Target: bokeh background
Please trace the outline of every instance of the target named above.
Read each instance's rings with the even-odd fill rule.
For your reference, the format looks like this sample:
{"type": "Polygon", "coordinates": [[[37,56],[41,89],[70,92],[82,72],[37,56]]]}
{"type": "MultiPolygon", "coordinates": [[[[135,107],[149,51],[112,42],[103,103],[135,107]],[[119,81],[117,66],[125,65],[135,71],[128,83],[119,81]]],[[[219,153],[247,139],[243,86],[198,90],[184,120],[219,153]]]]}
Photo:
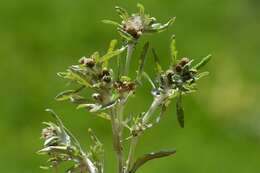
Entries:
{"type": "MultiPolygon", "coordinates": [[[[180,129],[176,121],[175,111],[173,103],[160,124],[145,134],[142,138],[137,151],[138,155],[163,148],[177,148],[177,154],[173,157],[151,162],[143,167],[139,172],[148,173],[156,172],[171,173],[258,173],[260,169],[260,110],[259,106],[260,76],[259,66],[260,62],[260,0],[138,0],[145,5],[147,11],[161,21],[165,21],[172,16],[177,16],[176,23],[167,31],[160,34],[144,37],[137,48],[133,62],[132,71],[133,75],[140,47],[145,40],[150,40],[152,46],[156,48],[163,66],[167,67],[169,63],[169,50],[170,36],[176,33],[178,49],[180,56],[187,56],[196,60],[210,53],[213,54],[213,59],[205,69],[210,71],[211,75],[199,82],[199,91],[191,96],[185,98],[184,104],[186,113],[186,125],[185,129],[180,129]]],[[[110,39],[119,38],[113,26],[102,24],[101,19],[110,19],[119,20],[114,10],[114,5],[120,5],[132,11],[136,10],[136,0],[109,0],[103,1],[86,0],[0,0],[0,85],[1,96],[0,103],[0,172],[13,173],[26,173],[45,172],[38,167],[45,164],[46,158],[34,154],[41,147],[40,132],[43,126],[40,122],[52,120],[43,109],[52,108],[61,115],[64,122],[76,135],[85,147],[90,142],[86,131],[89,127],[93,128],[105,145],[106,153],[106,172],[115,172],[115,157],[112,150],[111,131],[109,124],[104,120],[98,118],[82,110],[76,110],[74,105],[54,101],[54,96],[59,92],[68,88],[65,82],[56,76],[56,72],[62,71],[68,66],[77,62],[80,57],[89,55],[96,50],[105,52],[110,39]]],[[[145,84],[135,98],[131,99],[128,112],[143,112],[151,103],[150,86],[145,84]]],[[[150,57],[146,66],[148,73],[153,74],[153,63],[150,57]]]]}

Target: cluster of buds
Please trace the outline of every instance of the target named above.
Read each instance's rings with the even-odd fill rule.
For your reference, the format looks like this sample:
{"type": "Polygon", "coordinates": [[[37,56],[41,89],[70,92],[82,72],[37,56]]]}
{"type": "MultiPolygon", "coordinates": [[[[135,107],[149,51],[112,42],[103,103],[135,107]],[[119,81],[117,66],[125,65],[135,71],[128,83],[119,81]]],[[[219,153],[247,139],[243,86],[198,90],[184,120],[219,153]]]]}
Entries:
{"type": "Polygon", "coordinates": [[[124,78],[120,78],[122,79],[114,82],[114,87],[117,92],[121,95],[126,93],[127,94],[135,91],[136,87],[136,83],[130,80],[125,80],[124,78]]]}
{"type": "MultiPolygon", "coordinates": [[[[169,104],[171,99],[176,98],[176,110],[178,121],[181,127],[184,127],[184,111],[182,107],[182,96],[196,91],[196,81],[205,76],[208,75],[208,72],[199,73],[200,68],[209,62],[211,55],[209,55],[201,60],[200,62],[192,66],[193,61],[188,58],[184,57],[177,61],[177,52],[175,46],[175,44],[171,44],[171,51],[174,52],[172,55],[173,62],[171,67],[166,71],[162,71],[161,67],[158,62],[158,58],[155,52],[154,53],[159,75],[158,77],[157,84],[153,84],[153,86],[158,86],[153,89],[152,93],[155,98],[156,105],[162,105],[162,111],[166,109],[169,104]]],[[[175,41],[173,38],[172,42],[175,43],[175,41]]]]}
{"type": "Polygon", "coordinates": [[[91,112],[97,112],[109,109],[116,105],[122,98],[134,92],[136,86],[135,82],[130,80],[131,79],[123,75],[119,78],[114,76],[113,70],[108,67],[108,62],[111,58],[116,56],[123,52],[125,49],[124,47],[120,49],[114,50],[111,46],[114,41],[112,41],[110,45],[109,52],[101,57],[97,51],[89,57],[84,57],[80,59],[78,65],[74,65],[69,67],[66,72],[61,72],[57,74],[61,77],[67,79],[80,85],[79,89],[73,90],[64,91],[56,96],[56,100],[61,101],[69,100],[70,101],[77,104],[79,108],[85,108],[91,112]],[[90,95],[93,101],[89,101],[89,99],[80,94],[84,88],[89,88],[95,91],[90,95]]]}
{"type": "MultiPolygon", "coordinates": [[[[93,155],[91,152],[93,148],[99,147],[99,151],[101,151],[99,143],[96,142],[97,140],[95,139],[95,146],[91,147],[90,152],[86,154],[82,149],[76,138],[68,130],[63,124],[61,120],[56,113],[48,109],[47,111],[51,113],[57,122],[55,123],[50,122],[48,123],[43,123],[48,126],[42,130],[42,138],[44,141],[44,148],[38,151],[39,154],[43,154],[47,155],[51,158],[48,160],[49,166],[43,168],[51,168],[59,166],[63,162],[72,161],[76,164],[67,170],[67,173],[74,173],[78,171],[87,171],[91,173],[97,173],[104,168],[99,167],[99,161],[89,157],[93,155]]],[[[91,134],[91,140],[93,137],[91,134]]]]}
{"type": "Polygon", "coordinates": [[[112,24],[117,26],[117,29],[120,35],[128,41],[130,42],[132,41],[136,41],[139,37],[145,33],[156,33],[161,32],[165,30],[174,22],[175,18],[171,18],[169,21],[164,24],[158,23],[155,17],[151,17],[149,14],[145,14],[145,12],[144,8],[142,4],[138,4],[137,7],[139,8],[139,12],[129,15],[129,14],[124,8],[116,6],[116,11],[121,18],[122,20],[121,24],[114,21],[108,20],[103,20],[104,23],[112,24]]]}

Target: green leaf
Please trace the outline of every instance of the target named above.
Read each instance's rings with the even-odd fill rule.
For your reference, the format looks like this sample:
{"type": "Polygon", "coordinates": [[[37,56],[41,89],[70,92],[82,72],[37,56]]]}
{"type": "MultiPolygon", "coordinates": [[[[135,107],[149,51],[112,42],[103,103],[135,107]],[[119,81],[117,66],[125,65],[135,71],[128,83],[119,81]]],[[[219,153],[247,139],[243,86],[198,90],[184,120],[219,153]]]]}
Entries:
{"type": "Polygon", "coordinates": [[[118,27],[122,27],[119,23],[111,20],[110,20],[105,19],[101,21],[106,24],[110,24],[118,27]]]}
{"type": "Polygon", "coordinates": [[[130,173],[135,173],[138,169],[139,168],[149,161],[152,160],[159,158],[161,158],[165,157],[170,156],[176,153],[176,150],[174,149],[172,150],[168,150],[156,152],[151,152],[153,153],[146,154],[138,159],[136,161],[133,165],[129,172],[130,173]]]}
{"type": "Polygon", "coordinates": [[[174,66],[177,62],[177,56],[178,52],[176,48],[176,44],[175,35],[173,35],[171,39],[170,49],[171,51],[172,63],[174,66]]]}
{"type": "Polygon", "coordinates": [[[83,74],[80,73],[79,69],[74,69],[76,68],[72,67],[67,71],[70,73],[70,76],[68,76],[68,79],[75,81],[80,84],[85,86],[89,88],[92,88],[92,85],[85,79],[84,78],[83,74]]]}
{"type": "Polygon", "coordinates": [[[155,84],[150,77],[146,72],[143,72],[142,75],[148,80],[151,85],[152,85],[153,89],[156,89],[156,85],[155,84]]]}
{"type": "Polygon", "coordinates": [[[89,109],[90,112],[95,112],[99,111],[102,107],[102,105],[98,104],[81,104],[79,105],[78,105],[76,109],[86,108],[89,109]]]}
{"type": "Polygon", "coordinates": [[[63,101],[68,100],[75,94],[75,90],[66,90],[68,91],[64,91],[58,94],[55,98],[55,100],[59,101],[63,101]]]}
{"type": "Polygon", "coordinates": [[[197,80],[206,76],[209,75],[209,72],[201,72],[203,73],[198,73],[200,74],[196,75],[196,78],[197,80]]]}
{"type": "Polygon", "coordinates": [[[180,91],[179,94],[176,99],[176,107],[177,117],[179,124],[183,129],[184,126],[184,111],[182,105],[182,95],[180,91]]]}
{"type": "Polygon", "coordinates": [[[127,11],[123,8],[118,6],[115,7],[116,11],[122,19],[126,21],[129,17],[129,15],[127,11]]]}
{"type": "Polygon", "coordinates": [[[157,33],[162,32],[172,25],[174,23],[175,19],[175,17],[173,18],[171,18],[168,22],[164,24],[156,23],[152,24],[152,25],[145,29],[145,32],[150,33],[157,33]]]}
{"type": "Polygon", "coordinates": [[[209,55],[205,57],[200,61],[200,62],[193,67],[194,69],[198,70],[207,64],[210,60],[212,56],[213,55],[209,55]]]}
{"type": "Polygon", "coordinates": [[[149,42],[146,42],[142,50],[139,60],[139,68],[137,74],[137,79],[139,82],[142,76],[142,74],[144,70],[144,66],[147,55],[147,54],[149,47],[149,42]]]}
{"type": "Polygon", "coordinates": [[[137,6],[139,9],[139,14],[140,16],[144,16],[145,14],[145,10],[144,6],[140,3],[138,3],[137,6]]]}
{"type": "Polygon", "coordinates": [[[132,42],[136,39],[133,37],[133,36],[122,29],[118,28],[117,30],[121,37],[125,39],[127,40],[125,41],[132,42]]]}
{"type": "Polygon", "coordinates": [[[116,39],[113,39],[113,41],[112,39],[110,43],[109,46],[107,53],[112,52],[113,52],[118,42],[116,39]]]}
{"type": "Polygon", "coordinates": [[[58,94],[55,98],[55,100],[59,101],[63,101],[71,99],[73,96],[74,95],[79,92],[84,88],[86,87],[84,86],[82,87],[78,88],[80,89],[74,90],[70,90],[64,91],[58,94]]]}
{"type": "Polygon", "coordinates": [[[111,120],[111,115],[108,114],[104,112],[100,112],[102,113],[97,113],[97,117],[98,116],[102,118],[107,120],[111,120]]]}
{"type": "Polygon", "coordinates": [[[153,52],[154,59],[156,66],[156,72],[160,74],[163,72],[161,65],[160,65],[158,56],[155,50],[156,49],[152,49],[152,54],[153,52]]]}
{"type": "Polygon", "coordinates": [[[68,147],[66,146],[51,146],[44,148],[38,151],[37,153],[40,154],[47,154],[52,152],[53,153],[65,154],[69,154],[68,147]]]}
{"type": "Polygon", "coordinates": [[[109,52],[102,57],[101,60],[103,62],[107,62],[112,58],[122,53],[125,49],[125,47],[120,48],[122,49],[118,49],[114,51],[109,52]]]}
{"type": "MultiPolygon", "coordinates": [[[[107,53],[106,55],[111,54],[112,54],[112,53],[114,50],[118,42],[115,38],[114,40],[111,40],[111,41],[108,48],[107,53]]],[[[108,65],[108,60],[106,60],[105,62],[104,60],[103,67],[107,67],[108,65]]],[[[104,58],[103,56],[102,58],[104,58]]]]}

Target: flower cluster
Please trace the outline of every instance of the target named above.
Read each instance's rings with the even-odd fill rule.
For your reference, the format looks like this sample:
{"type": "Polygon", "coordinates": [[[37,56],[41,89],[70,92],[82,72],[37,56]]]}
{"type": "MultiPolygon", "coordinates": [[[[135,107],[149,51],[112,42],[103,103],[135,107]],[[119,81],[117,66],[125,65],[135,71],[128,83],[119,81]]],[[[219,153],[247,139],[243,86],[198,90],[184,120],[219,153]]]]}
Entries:
{"type": "Polygon", "coordinates": [[[63,162],[67,162],[72,161],[75,163],[72,167],[67,170],[67,173],[72,173],[80,171],[82,172],[85,171],[92,173],[102,172],[103,168],[101,165],[103,164],[101,159],[99,157],[100,154],[103,155],[103,150],[102,146],[98,140],[94,135],[90,129],[91,138],[94,143],[94,145],[90,147],[90,150],[87,154],[83,151],[78,141],[72,134],[63,124],[61,120],[56,113],[49,109],[45,110],[50,112],[56,120],[56,123],[48,122],[43,123],[48,126],[42,130],[42,138],[44,141],[44,148],[38,151],[39,154],[47,155],[51,158],[47,161],[50,165],[47,167],[42,167],[47,169],[50,168],[55,168],[63,162]]]}
{"type": "Polygon", "coordinates": [[[112,24],[116,26],[119,33],[119,34],[129,42],[135,41],[141,36],[145,33],[156,33],[161,32],[165,30],[174,22],[175,18],[171,18],[169,21],[164,24],[159,23],[155,17],[151,17],[149,14],[145,14],[145,10],[142,4],[138,4],[137,7],[139,8],[139,12],[138,13],[134,13],[131,15],[123,8],[118,6],[116,7],[116,11],[121,18],[122,20],[121,24],[114,21],[108,20],[103,20],[104,23],[112,24]]]}
{"type": "MultiPolygon", "coordinates": [[[[171,41],[171,65],[167,70],[163,70],[159,62],[160,59],[153,48],[152,53],[154,57],[156,70],[156,78],[151,78],[145,71],[144,66],[150,49],[149,42],[145,43],[140,54],[138,67],[136,76],[130,77],[129,73],[131,58],[141,36],[146,33],[157,33],[165,30],[173,23],[175,18],[171,18],[167,23],[163,24],[158,23],[156,19],[145,13],[144,8],[141,4],[138,4],[139,12],[129,15],[127,11],[120,7],[116,7],[116,11],[122,19],[121,23],[108,20],[104,20],[105,23],[114,24],[123,40],[122,47],[117,48],[117,40],[112,40],[106,53],[102,56],[98,51],[89,56],[80,58],[78,64],[69,66],[65,72],[59,72],[58,76],[68,81],[76,89],[67,90],[60,93],[54,98],[58,101],[68,101],[77,105],[77,109],[83,108],[92,113],[107,120],[111,123],[114,148],[117,159],[118,167],[118,173],[135,173],[137,169],[150,160],[168,156],[175,154],[176,150],[165,150],[146,154],[134,161],[137,143],[140,136],[148,129],[153,127],[154,123],[151,117],[155,114],[156,110],[161,109],[161,113],[155,117],[157,124],[173,99],[176,99],[176,111],[177,119],[181,127],[184,127],[184,110],[182,104],[182,98],[183,96],[196,91],[196,83],[202,77],[208,74],[208,72],[200,72],[201,67],[208,63],[210,59],[210,55],[204,58],[199,62],[194,65],[193,60],[185,57],[178,59],[175,43],[175,37],[171,41]],[[131,116],[126,116],[124,110],[128,100],[142,85],[144,77],[152,84],[153,101],[147,111],[140,113],[132,113],[131,116]],[[129,153],[126,157],[125,148],[123,142],[129,141],[129,153]],[[117,64],[116,68],[111,68],[110,63],[113,59],[117,64]],[[125,139],[125,127],[129,130],[125,139]],[[125,59],[122,59],[122,55],[125,55],[125,59]]],[[[50,167],[55,168],[62,162],[72,161],[74,165],[68,169],[67,173],[85,172],[94,173],[104,173],[104,152],[102,144],[90,129],[89,133],[93,144],[92,144],[87,152],[83,151],[79,143],[72,133],[65,127],[58,116],[51,110],[47,110],[52,114],[56,121],[55,123],[43,123],[48,126],[42,130],[42,138],[44,142],[43,148],[38,153],[45,154],[49,156],[50,167]]]]}

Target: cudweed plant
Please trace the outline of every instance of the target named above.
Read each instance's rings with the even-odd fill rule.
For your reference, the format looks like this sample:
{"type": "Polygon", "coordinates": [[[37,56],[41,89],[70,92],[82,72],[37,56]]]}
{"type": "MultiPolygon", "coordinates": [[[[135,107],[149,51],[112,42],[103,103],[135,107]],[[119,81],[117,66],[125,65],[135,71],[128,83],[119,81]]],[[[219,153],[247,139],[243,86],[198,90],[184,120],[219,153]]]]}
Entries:
{"type": "MultiPolygon", "coordinates": [[[[129,77],[129,68],[133,52],[143,34],[158,33],[168,29],[173,23],[176,18],[172,18],[164,24],[159,23],[156,18],[146,14],[143,5],[137,4],[139,11],[131,15],[124,9],[120,7],[116,7],[116,11],[119,15],[122,21],[116,22],[109,20],[105,20],[102,22],[115,25],[123,41],[121,46],[117,46],[118,40],[112,40],[106,53],[101,56],[99,52],[95,52],[89,56],[81,58],[77,65],[70,65],[65,72],[59,72],[58,76],[76,85],[76,89],[64,91],[57,95],[55,99],[58,101],[68,101],[76,105],[78,109],[84,109],[96,115],[109,121],[112,128],[114,150],[116,155],[117,161],[117,173],[135,173],[142,165],[151,160],[168,156],[175,154],[176,150],[163,150],[146,154],[135,160],[136,156],[135,153],[139,138],[150,128],[159,122],[167,108],[173,99],[176,99],[176,110],[177,120],[182,128],[184,125],[184,110],[182,104],[182,97],[196,91],[196,84],[199,79],[207,75],[209,72],[200,72],[201,68],[210,61],[210,54],[194,65],[193,60],[185,57],[179,59],[175,44],[175,37],[172,37],[170,47],[171,52],[170,65],[167,70],[163,70],[159,62],[159,57],[154,49],[150,49],[155,61],[156,76],[152,78],[144,71],[144,66],[149,48],[149,42],[145,43],[142,50],[139,61],[139,65],[135,78],[129,77]],[[125,107],[127,102],[135,93],[138,88],[142,87],[143,79],[151,84],[152,87],[151,92],[153,100],[148,110],[130,117],[125,115],[125,107]],[[117,69],[112,69],[109,65],[111,59],[117,59],[117,69]],[[91,96],[86,97],[84,93],[87,90],[92,93],[91,96]],[[125,64],[122,63],[122,55],[125,55],[125,64]],[[130,146],[125,148],[123,146],[123,142],[130,146]],[[160,110],[159,115],[155,114],[155,110],[160,110]]],[[[51,122],[43,123],[47,126],[42,130],[43,148],[37,153],[49,156],[48,166],[43,168],[51,168],[57,171],[58,166],[64,162],[73,162],[73,166],[67,169],[67,173],[85,172],[94,173],[104,173],[104,152],[103,145],[90,128],[89,133],[92,143],[88,151],[84,151],[76,138],[64,125],[59,117],[53,110],[47,109],[55,119],[55,122],[51,122]]]]}

